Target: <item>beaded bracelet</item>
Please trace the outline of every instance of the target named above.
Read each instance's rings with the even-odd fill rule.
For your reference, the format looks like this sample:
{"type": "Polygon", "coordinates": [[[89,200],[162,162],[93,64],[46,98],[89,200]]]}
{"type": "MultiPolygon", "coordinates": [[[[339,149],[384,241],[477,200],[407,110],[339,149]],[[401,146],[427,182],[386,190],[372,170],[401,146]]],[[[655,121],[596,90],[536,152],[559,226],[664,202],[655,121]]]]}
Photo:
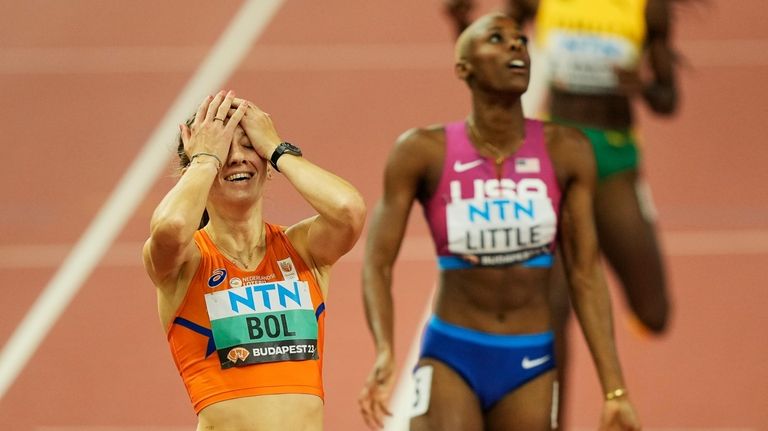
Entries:
{"type": "Polygon", "coordinates": [[[605,400],[608,401],[620,398],[626,396],[628,393],[626,389],[624,388],[619,388],[605,394],[605,400]]]}
{"type": "Polygon", "coordinates": [[[203,152],[199,152],[195,154],[190,158],[190,164],[199,156],[207,156],[211,157],[215,159],[217,163],[217,170],[221,169],[223,164],[222,163],[221,159],[216,155],[211,153],[203,152]]]}

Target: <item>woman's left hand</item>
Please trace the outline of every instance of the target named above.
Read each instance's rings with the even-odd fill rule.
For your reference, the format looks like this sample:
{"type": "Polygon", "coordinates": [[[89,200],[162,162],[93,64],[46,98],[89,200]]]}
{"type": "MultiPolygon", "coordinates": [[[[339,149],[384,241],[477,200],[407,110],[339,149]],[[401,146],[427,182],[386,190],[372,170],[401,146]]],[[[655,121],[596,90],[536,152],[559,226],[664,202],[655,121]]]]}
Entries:
{"type": "Polygon", "coordinates": [[[235,98],[232,103],[232,108],[238,108],[244,104],[246,105],[245,113],[240,120],[240,124],[257,153],[264,159],[269,160],[274,150],[280,144],[281,139],[276,130],[269,114],[265,112],[253,103],[243,99],[239,99],[235,98]]]}

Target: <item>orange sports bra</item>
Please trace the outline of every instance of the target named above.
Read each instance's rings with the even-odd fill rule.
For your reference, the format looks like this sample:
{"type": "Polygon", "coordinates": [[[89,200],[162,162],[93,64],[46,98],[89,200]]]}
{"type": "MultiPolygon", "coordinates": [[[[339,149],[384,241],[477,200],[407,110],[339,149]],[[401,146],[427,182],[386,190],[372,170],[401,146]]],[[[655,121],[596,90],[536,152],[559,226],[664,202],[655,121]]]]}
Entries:
{"type": "Polygon", "coordinates": [[[196,413],[216,402],[247,396],[290,393],[311,394],[323,398],[322,369],[324,330],[324,303],[320,287],[312,272],[292,246],[281,227],[265,223],[267,252],[259,265],[254,271],[241,270],[220,253],[204,230],[196,232],[194,240],[201,253],[200,264],[188,287],[188,291],[167,331],[167,337],[173,357],[196,413]]]}

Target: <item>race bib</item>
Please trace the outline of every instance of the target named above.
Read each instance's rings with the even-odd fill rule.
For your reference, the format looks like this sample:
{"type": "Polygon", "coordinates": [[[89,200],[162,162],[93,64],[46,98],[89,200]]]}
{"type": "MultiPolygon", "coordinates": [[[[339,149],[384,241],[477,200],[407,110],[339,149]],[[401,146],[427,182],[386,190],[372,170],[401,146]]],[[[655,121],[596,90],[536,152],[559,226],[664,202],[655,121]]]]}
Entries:
{"type": "Polygon", "coordinates": [[[462,256],[473,264],[480,266],[490,266],[505,265],[523,262],[541,254],[549,252],[555,237],[557,220],[551,201],[546,195],[528,195],[528,197],[506,197],[482,199],[470,199],[454,201],[446,206],[446,214],[448,237],[448,248],[451,253],[462,256]]]}
{"type": "Polygon", "coordinates": [[[414,417],[423,415],[428,411],[431,392],[431,385],[433,373],[433,366],[429,365],[422,366],[415,370],[413,374],[413,387],[414,385],[413,399],[410,410],[410,417],[414,417]]]}
{"type": "Polygon", "coordinates": [[[249,285],[211,293],[205,295],[205,300],[220,364],[223,369],[270,362],[310,360],[318,358],[317,345],[318,327],[308,283],[304,281],[293,280],[249,285]]]}
{"type": "Polygon", "coordinates": [[[547,60],[550,71],[550,78],[552,85],[556,88],[578,93],[609,93],[615,91],[618,83],[614,67],[619,67],[631,69],[636,66],[639,54],[635,44],[624,38],[610,35],[587,34],[563,31],[556,31],[551,34],[547,46],[547,60]]]}

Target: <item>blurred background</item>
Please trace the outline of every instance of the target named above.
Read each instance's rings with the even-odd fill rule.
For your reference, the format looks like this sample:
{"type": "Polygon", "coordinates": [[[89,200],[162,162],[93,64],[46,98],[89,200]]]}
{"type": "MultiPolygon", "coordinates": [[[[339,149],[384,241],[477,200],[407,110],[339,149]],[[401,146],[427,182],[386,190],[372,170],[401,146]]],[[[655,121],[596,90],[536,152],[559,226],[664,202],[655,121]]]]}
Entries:
{"type": "MultiPolygon", "coordinates": [[[[441,0],[371,2],[339,0],[233,0],[203,1],[29,0],[22,2],[0,1],[0,146],[0,347],[0,428],[12,430],[193,430],[196,419],[173,363],[157,316],[154,290],[141,265],[140,253],[154,207],[175,181],[175,127],[207,94],[229,88],[270,112],[283,138],[301,146],[306,156],[357,185],[371,209],[380,195],[383,163],[396,137],[407,128],[460,119],[469,111],[468,91],[452,74],[453,29],[443,14],[441,0]]],[[[648,430],[768,430],[768,373],[766,261],[768,254],[768,144],[768,29],[764,4],[761,0],[713,1],[678,8],[673,39],[683,54],[680,114],[662,121],[641,108],[638,113],[646,161],[645,174],[654,192],[676,310],[668,336],[648,340],[632,330],[619,295],[614,302],[620,352],[632,397],[648,430]]],[[[364,320],[359,279],[365,233],[358,246],[337,265],[328,302],[325,374],[327,430],[364,430],[355,399],[373,362],[373,349],[364,320]]],[[[436,271],[429,234],[416,208],[395,274],[397,356],[403,365],[434,285],[436,271]]],[[[573,325],[574,357],[567,423],[574,429],[591,429],[597,422],[602,395],[577,325],[573,325]]],[[[310,214],[310,208],[279,178],[269,185],[266,219],[288,225],[310,214]]],[[[499,9],[501,0],[483,0],[478,11],[499,9]]]]}

